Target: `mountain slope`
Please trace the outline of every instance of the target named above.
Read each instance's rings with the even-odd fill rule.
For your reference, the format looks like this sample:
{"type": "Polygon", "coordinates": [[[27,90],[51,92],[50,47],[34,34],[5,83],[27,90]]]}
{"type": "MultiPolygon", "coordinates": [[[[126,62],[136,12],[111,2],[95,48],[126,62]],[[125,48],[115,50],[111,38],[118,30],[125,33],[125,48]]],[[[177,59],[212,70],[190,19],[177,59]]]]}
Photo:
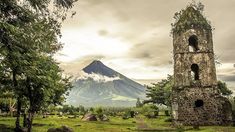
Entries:
{"type": "Polygon", "coordinates": [[[86,106],[134,106],[137,98],[144,99],[145,99],[145,88],[141,85],[128,78],[123,75],[104,65],[102,62],[98,61],[93,61],[93,62],[83,69],[84,75],[83,75],[74,81],[74,87],[71,91],[69,97],[68,95],[67,101],[69,104],[77,106],[80,104],[86,106]]]}

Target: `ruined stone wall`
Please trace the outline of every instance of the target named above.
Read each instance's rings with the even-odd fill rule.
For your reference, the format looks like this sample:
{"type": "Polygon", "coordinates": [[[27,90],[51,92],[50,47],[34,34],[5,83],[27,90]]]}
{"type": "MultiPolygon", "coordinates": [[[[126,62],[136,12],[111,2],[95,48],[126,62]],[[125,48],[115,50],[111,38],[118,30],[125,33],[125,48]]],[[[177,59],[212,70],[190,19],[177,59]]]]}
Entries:
{"type": "Polygon", "coordinates": [[[185,125],[196,125],[194,124],[201,125],[217,125],[222,124],[228,119],[226,119],[219,117],[223,112],[222,106],[221,102],[219,98],[220,96],[217,91],[215,87],[204,88],[200,87],[196,87],[194,88],[190,88],[177,91],[173,98],[176,98],[175,103],[177,103],[178,110],[177,112],[177,116],[175,119],[179,122],[185,125]],[[197,101],[201,101],[203,102],[202,106],[197,107],[196,104],[197,101]]]}
{"type": "Polygon", "coordinates": [[[204,52],[208,53],[209,52],[213,53],[213,46],[212,35],[211,30],[197,29],[190,29],[185,32],[180,33],[174,33],[173,36],[173,50],[174,54],[181,53],[188,53],[189,51],[188,40],[190,36],[195,35],[197,36],[198,40],[198,44],[200,51],[200,52],[204,52]]]}
{"type": "Polygon", "coordinates": [[[212,36],[211,30],[197,29],[191,29],[183,33],[178,34],[174,33],[173,37],[174,55],[174,84],[172,98],[172,113],[175,123],[181,123],[185,125],[225,125],[231,123],[231,105],[228,100],[220,95],[217,86],[216,70],[215,68],[213,47],[212,36]],[[197,37],[198,50],[194,51],[189,51],[189,38],[194,35],[197,37]],[[196,64],[199,68],[198,72],[199,78],[198,80],[194,80],[191,75],[192,71],[191,65],[196,64]]]}
{"type": "Polygon", "coordinates": [[[194,83],[193,82],[191,74],[191,65],[193,64],[197,64],[199,67],[199,75],[200,85],[203,86],[207,86],[216,85],[217,83],[215,67],[213,58],[214,54],[210,53],[187,53],[183,54],[176,54],[174,57],[175,61],[174,64],[174,72],[175,82],[174,82],[176,87],[186,86],[190,86],[194,83]],[[210,67],[212,68],[207,68],[210,67]]]}
{"type": "Polygon", "coordinates": [[[214,61],[214,56],[212,42],[212,37],[211,32],[210,32],[203,30],[190,29],[187,32],[179,34],[175,34],[174,37],[173,41],[174,51],[174,72],[175,82],[174,82],[176,87],[185,86],[189,86],[192,84],[191,73],[191,65],[196,63],[199,67],[199,77],[201,85],[204,86],[216,85],[217,81],[216,77],[216,73],[214,61]],[[188,40],[190,36],[192,36],[193,35],[197,36],[198,40],[198,44],[199,50],[195,52],[189,52],[189,44],[188,40]]]}

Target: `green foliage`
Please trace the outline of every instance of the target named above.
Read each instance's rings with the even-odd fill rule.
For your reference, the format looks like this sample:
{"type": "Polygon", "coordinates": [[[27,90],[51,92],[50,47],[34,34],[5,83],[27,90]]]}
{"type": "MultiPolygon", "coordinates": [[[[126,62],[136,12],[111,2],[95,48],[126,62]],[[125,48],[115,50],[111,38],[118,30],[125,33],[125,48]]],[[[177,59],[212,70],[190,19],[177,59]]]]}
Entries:
{"type": "Polygon", "coordinates": [[[170,117],[166,119],[165,118],[165,122],[172,122],[172,117],[170,117]]]}
{"type": "Polygon", "coordinates": [[[131,109],[133,108],[119,107],[102,107],[103,111],[104,114],[110,116],[123,116],[126,112],[127,111],[130,109],[131,109]]]}
{"type": "Polygon", "coordinates": [[[63,105],[62,108],[59,109],[59,112],[63,112],[61,113],[65,114],[75,115],[80,111],[79,107],[75,107],[71,105],[72,106],[67,105],[63,105]]]}
{"type": "Polygon", "coordinates": [[[84,107],[85,106],[79,105],[78,109],[79,107],[79,111],[81,115],[85,115],[86,113],[86,111],[84,107]]]}
{"type": "Polygon", "coordinates": [[[1,92],[0,95],[0,110],[5,111],[3,112],[7,112],[12,111],[15,105],[16,101],[14,97],[13,92],[5,91],[6,92],[1,92]]]}
{"type": "Polygon", "coordinates": [[[62,71],[59,67],[57,62],[53,59],[53,55],[62,48],[62,44],[57,41],[61,34],[60,30],[62,21],[66,18],[66,13],[67,9],[72,7],[74,0],[58,0],[54,3],[57,8],[53,12],[49,10],[49,6],[52,0],[24,0],[20,1],[16,0],[1,0],[0,5],[0,77],[1,89],[8,91],[12,91],[17,101],[17,115],[16,128],[19,129],[19,116],[22,105],[26,105],[25,108],[28,107],[29,119],[29,131],[31,131],[32,118],[34,113],[51,104],[58,105],[63,101],[65,97],[64,93],[71,87],[71,83],[69,82],[69,78],[62,76],[62,71]]]}
{"type": "Polygon", "coordinates": [[[146,92],[147,98],[151,98],[149,100],[145,100],[144,103],[151,103],[149,102],[153,103],[160,104],[164,105],[169,106],[171,105],[170,101],[172,86],[173,88],[173,77],[170,75],[168,75],[167,79],[164,79],[159,82],[155,84],[152,85],[154,86],[147,86],[147,94],[146,92]]]}
{"type": "Polygon", "coordinates": [[[140,98],[137,98],[136,107],[139,108],[137,107],[142,107],[143,105],[143,104],[140,100],[140,98]]]}
{"type": "Polygon", "coordinates": [[[178,33],[183,32],[189,29],[194,28],[199,28],[211,30],[211,26],[209,21],[202,15],[204,9],[204,5],[200,2],[199,3],[193,2],[187,6],[186,9],[182,9],[181,11],[175,13],[174,17],[173,17],[175,20],[175,22],[171,24],[172,28],[172,33],[178,33]]]}
{"type": "Polygon", "coordinates": [[[135,116],[135,111],[129,108],[130,109],[126,109],[122,117],[124,119],[134,118],[135,116]]]}
{"type": "MultiPolygon", "coordinates": [[[[235,119],[235,97],[229,96],[231,97],[228,97],[230,102],[232,106],[232,120],[234,121],[235,119]]],[[[233,122],[233,124],[231,125],[235,126],[235,122],[233,122]]]]}
{"type": "Polygon", "coordinates": [[[156,105],[152,104],[145,104],[141,109],[140,113],[144,115],[149,118],[156,118],[157,117],[159,113],[159,109],[156,105]]]}
{"type": "Polygon", "coordinates": [[[95,111],[96,116],[97,116],[101,121],[104,115],[104,111],[103,108],[99,106],[100,107],[96,107],[94,111],[95,111]]]}
{"type": "Polygon", "coordinates": [[[235,112],[235,97],[229,97],[229,100],[232,106],[232,110],[234,110],[235,112]]]}
{"type": "Polygon", "coordinates": [[[96,107],[95,109],[95,113],[98,114],[98,115],[103,113],[103,111],[102,107],[96,107]]]}
{"type": "Polygon", "coordinates": [[[228,96],[232,95],[233,92],[231,92],[233,91],[228,88],[226,83],[221,81],[219,81],[217,82],[218,88],[220,92],[223,96],[228,96]]]}
{"type": "Polygon", "coordinates": [[[88,110],[93,113],[94,112],[94,108],[92,107],[88,110]]]}
{"type": "Polygon", "coordinates": [[[164,111],[166,116],[170,116],[169,110],[166,110],[164,111]]]}

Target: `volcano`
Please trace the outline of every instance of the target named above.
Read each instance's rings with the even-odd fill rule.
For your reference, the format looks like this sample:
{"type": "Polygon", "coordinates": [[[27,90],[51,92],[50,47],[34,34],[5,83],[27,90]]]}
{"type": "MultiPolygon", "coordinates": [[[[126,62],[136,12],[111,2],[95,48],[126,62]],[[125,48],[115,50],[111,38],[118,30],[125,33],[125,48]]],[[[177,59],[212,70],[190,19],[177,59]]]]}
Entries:
{"type": "Polygon", "coordinates": [[[102,61],[95,60],[87,66],[86,67],[82,69],[82,74],[73,81],[73,86],[74,86],[71,90],[69,95],[67,98],[67,103],[70,105],[77,106],[82,105],[88,107],[100,106],[121,107],[128,107],[135,106],[138,97],[141,101],[142,100],[146,98],[146,88],[140,84],[130,79],[116,71],[108,67],[101,62],[102,61]]]}

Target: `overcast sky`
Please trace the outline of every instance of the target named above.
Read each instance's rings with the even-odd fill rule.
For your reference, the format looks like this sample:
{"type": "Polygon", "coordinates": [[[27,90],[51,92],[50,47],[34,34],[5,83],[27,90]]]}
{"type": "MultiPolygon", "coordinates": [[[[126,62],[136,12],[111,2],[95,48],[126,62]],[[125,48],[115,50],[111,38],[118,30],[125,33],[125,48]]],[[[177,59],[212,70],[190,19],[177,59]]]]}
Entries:
{"type": "MultiPolygon", "coordinates": [[[[79,0],[72,9],[78,13],[72,18],[68,18],[63,25],[62,32],[63,36],[61,40],[64,44],[64,48],[57,57],[66,72],[76,74],[85,66],[93,60],[97,59],[102,61],[106,65],[130,78],[137,80],[152,80],[147,82],[153,82],[165,78],[169,74],[173,74],[172,55],[172,38],[170,35],[171,26],[169,25],[174,22],[173,17],[174,13],[186,7],[191,0],[79,0]]],[[[210,20],[212,25],[216,29],[213,31],[214,49],[215,53],[223,65],[217,66],[217,74],[218,78],[228,82],[230,87],[235,81],[235,69],[234,65],[235,61],[235,23],[235,0],[200,0],[205,6],[204,15],[210,20]]]]}

